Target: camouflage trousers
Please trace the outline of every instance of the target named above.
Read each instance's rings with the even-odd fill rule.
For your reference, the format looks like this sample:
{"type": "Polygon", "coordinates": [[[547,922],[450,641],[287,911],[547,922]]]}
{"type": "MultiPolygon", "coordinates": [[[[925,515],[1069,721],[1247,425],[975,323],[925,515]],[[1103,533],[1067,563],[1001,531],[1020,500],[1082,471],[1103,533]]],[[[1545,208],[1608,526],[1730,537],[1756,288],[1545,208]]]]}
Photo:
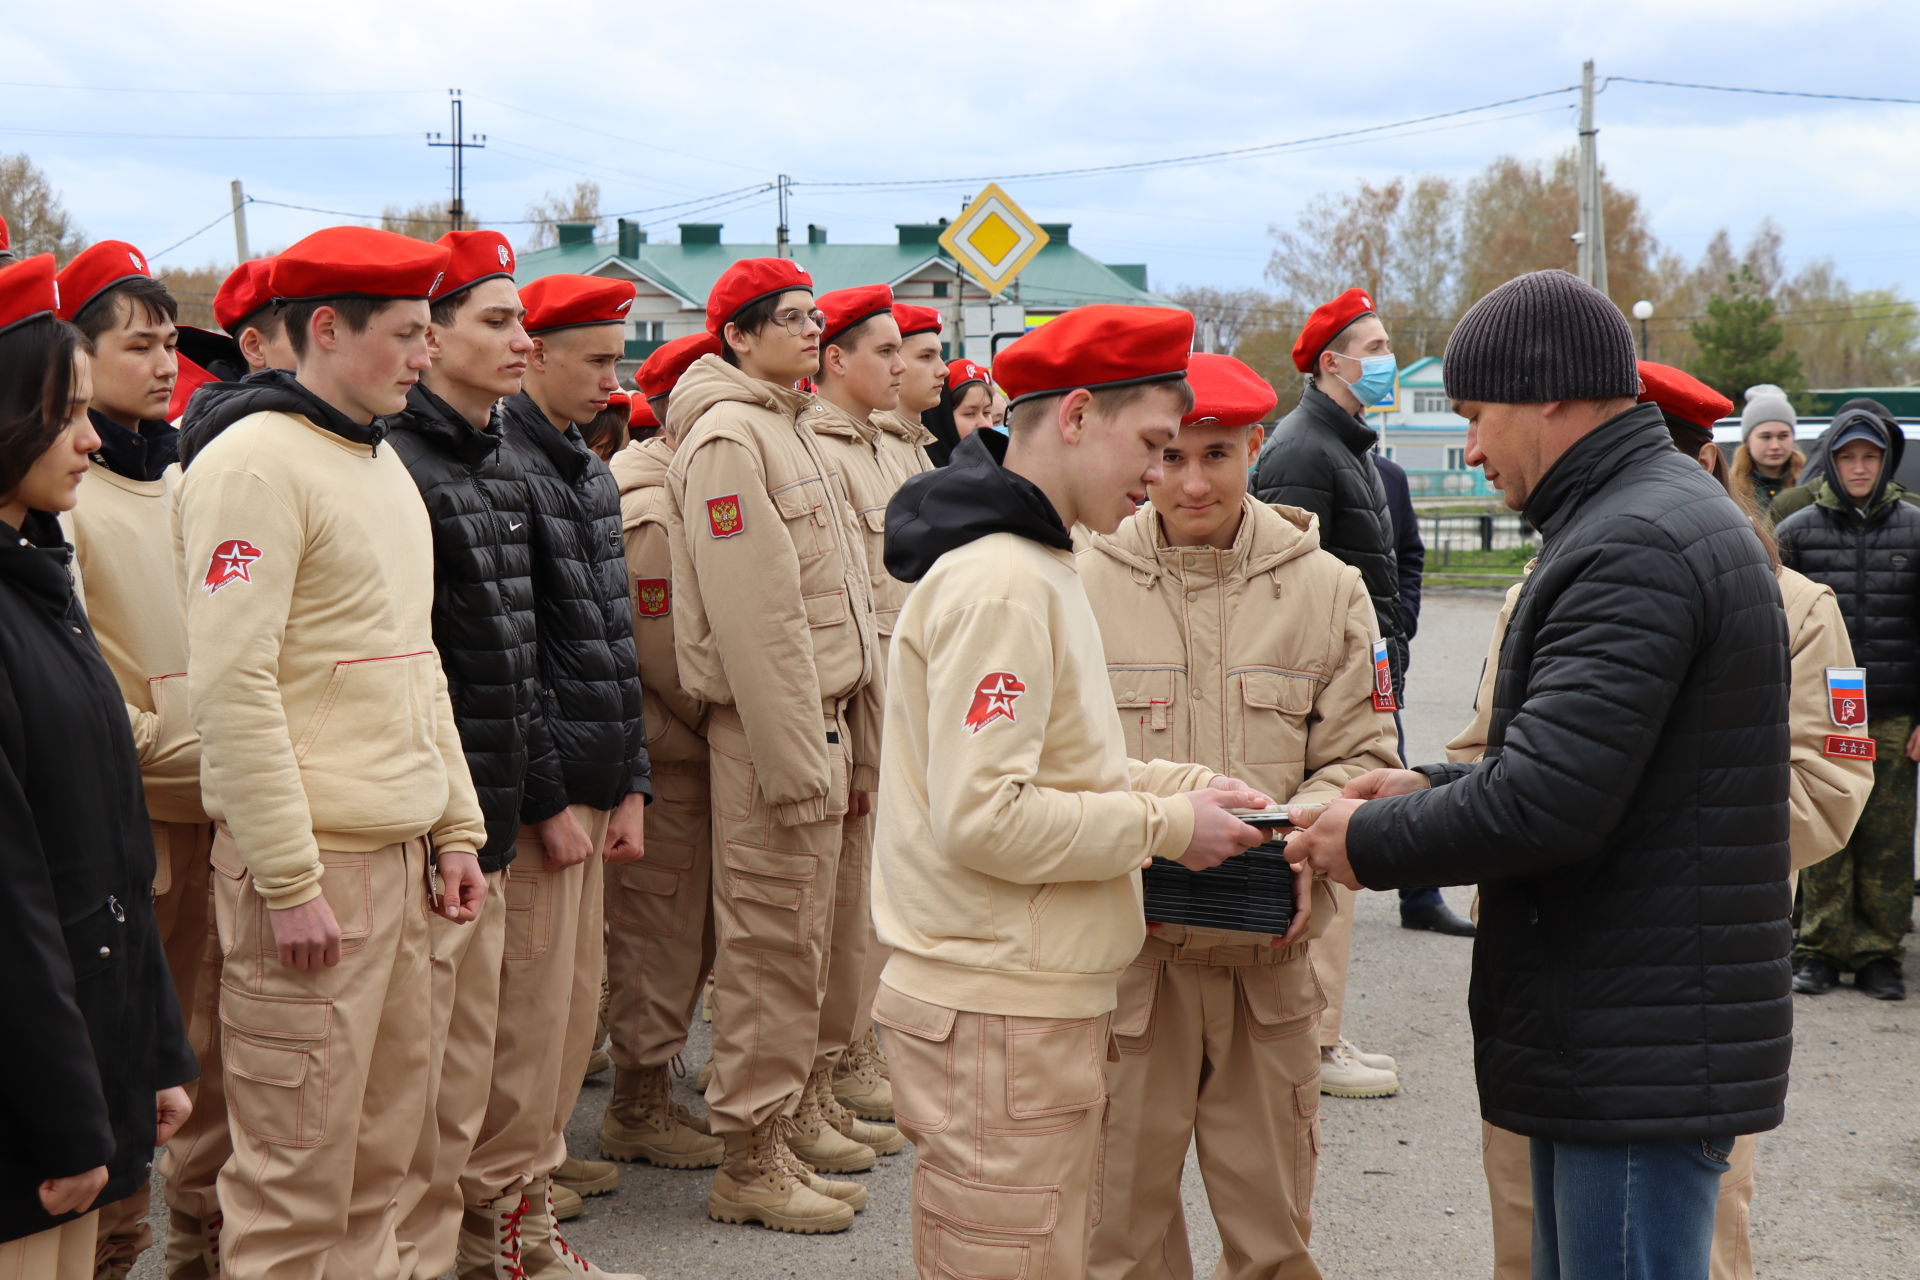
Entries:
{"type": "Polygon", "coordinates": [[[1820,957],[1844,972],[1857,971],[1873,959],[1888,958],[1898,963],[1903,957],[1902,936],[1910,922],[1914,899],[1914,864],[1916,764],[1906,757],[1906,742],[1914,727],[1913,716],[1874,718],[1871,727],[1877,746],[1873,791],[1848,844],[1833,856],[1800,871],[1801,920],[1795,958],[1820,957]]]}

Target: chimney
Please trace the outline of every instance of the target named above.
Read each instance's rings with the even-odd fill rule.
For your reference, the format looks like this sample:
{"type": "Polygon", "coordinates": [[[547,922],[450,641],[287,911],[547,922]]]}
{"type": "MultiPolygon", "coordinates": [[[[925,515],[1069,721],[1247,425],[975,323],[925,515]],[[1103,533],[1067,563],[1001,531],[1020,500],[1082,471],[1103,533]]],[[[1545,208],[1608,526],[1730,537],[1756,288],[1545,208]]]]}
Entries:
{"type": "Polygon", "coordinates": [[[635,258],[639,256],[640,248],[647,241],[646,231],[637,223],[622,218],[617,221],[617,255],[626,258],[635,258]]]}
{"type": "Polygon", "coordinates": [[[807,244],[812,245],[824,245],[828,241],[827,228],[814,224],[808,224],[807,231],[807,244]]]}
{"type": "Polygon", "coordinates": [[[583,222],[562,222],[556,225],[557,244],[563,248],[577,246],[592,245],[595,240],[596,225],[588,220],[583,222]]]}
{"type": "Polygon", "coordinates": [[[700,245],[721,245],[722,224],[714,223],[680,223],[679,227],[680,233],[680,242],[683,246],[700,245]]]}

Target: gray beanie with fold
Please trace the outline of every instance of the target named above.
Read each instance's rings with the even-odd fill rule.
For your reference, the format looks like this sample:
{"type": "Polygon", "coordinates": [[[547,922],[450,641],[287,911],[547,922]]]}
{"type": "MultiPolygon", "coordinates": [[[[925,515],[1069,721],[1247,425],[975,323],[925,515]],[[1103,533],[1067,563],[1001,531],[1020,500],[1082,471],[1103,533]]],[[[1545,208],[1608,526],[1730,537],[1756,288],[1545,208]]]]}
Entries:
{"type": "Polygon", "coordinates": [[[1741,414],[1741,439],[1744,444],[1759,426],[1772,422],[1783,422],[1790,428],[1797,428],[1797,415],[1791,404],[1782,396],[1764,393],[1747,402],[1741,414]]]}

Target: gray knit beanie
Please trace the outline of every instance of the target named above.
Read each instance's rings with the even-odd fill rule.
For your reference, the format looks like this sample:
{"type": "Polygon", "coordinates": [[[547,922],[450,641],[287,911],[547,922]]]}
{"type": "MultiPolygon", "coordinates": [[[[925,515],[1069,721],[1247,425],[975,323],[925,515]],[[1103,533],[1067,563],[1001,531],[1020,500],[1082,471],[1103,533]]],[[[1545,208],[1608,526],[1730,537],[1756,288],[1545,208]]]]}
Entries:
{"type": "Polygon", "coordinates": [[[1544,270],[1517,277],[1491,291],[1470,309],[1450,335],[1444,354],[1444,384],[1452,400],[1506,403],[1637,398],[1640,392],[1635,343],[1626,318],[1604,294],[1566,271],[1544,270]]]}
{"type": "Polygon", "coordinates": [[[1748,441],[1755,430],[1761,425],[1772,422],[1786,423],[1790,428],[1797,427],[1797,414],[1785,397],[1763,394],[1748,401],[1741,414],[1742,443],[1748,441]]]}

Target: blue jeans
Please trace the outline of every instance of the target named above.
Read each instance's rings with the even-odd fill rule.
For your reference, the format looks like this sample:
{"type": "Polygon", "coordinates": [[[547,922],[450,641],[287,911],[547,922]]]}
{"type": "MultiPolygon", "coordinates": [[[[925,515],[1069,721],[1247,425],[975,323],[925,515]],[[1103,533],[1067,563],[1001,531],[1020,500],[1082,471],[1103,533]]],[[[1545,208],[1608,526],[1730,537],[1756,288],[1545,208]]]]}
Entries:
{"type": "Polygon", "coordinates": [[[1721,1175],[1726,1172],[1733,1139],[1717,1137],[1610,1144],[1569,1143],[1536,1138],[1531,1141],[1533,1201],[1532,1280],[1707,1280],[1721,1175]]]}

